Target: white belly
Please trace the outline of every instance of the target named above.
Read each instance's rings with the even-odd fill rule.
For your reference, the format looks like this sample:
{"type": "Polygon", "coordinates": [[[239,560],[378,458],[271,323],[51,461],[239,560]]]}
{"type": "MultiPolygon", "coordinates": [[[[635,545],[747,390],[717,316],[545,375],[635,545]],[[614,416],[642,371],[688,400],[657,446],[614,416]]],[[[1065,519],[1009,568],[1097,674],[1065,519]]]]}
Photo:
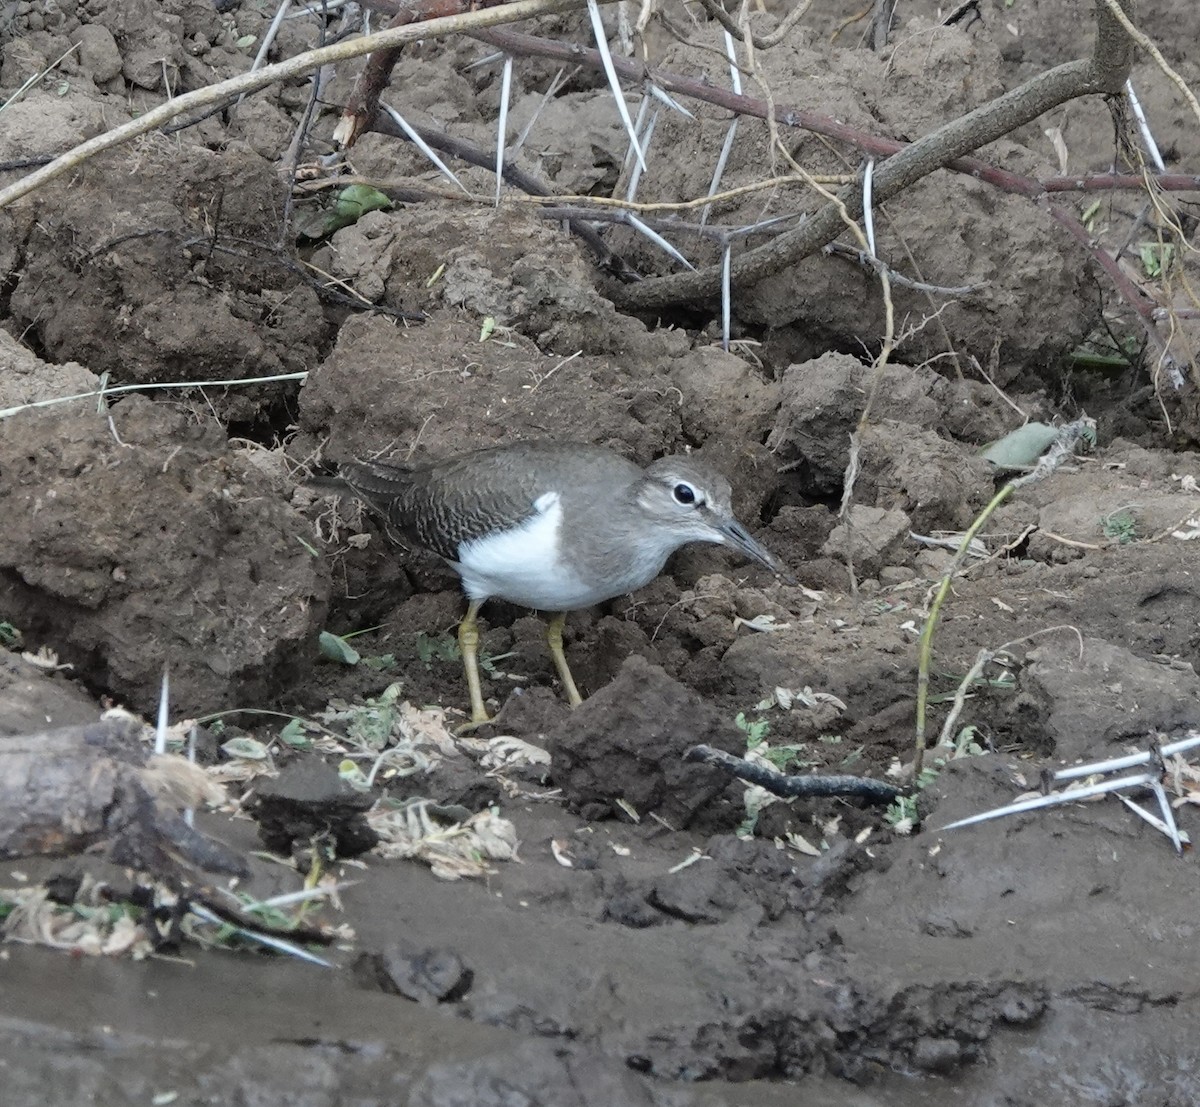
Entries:
{"type": "Polygon", "coordinates": [[[546,611],[569,611],[593,605],[613,595],[610,589],[589,586],[573,568],[560,563],[558,554],[562,509],[558,493],[550,492],[540,497],[534,504],[536,513],[521,528],[460,545],[458,562],[452,563],[462,578],[464,591],[472,601],[495,597],[520,605],[546,611]]]}

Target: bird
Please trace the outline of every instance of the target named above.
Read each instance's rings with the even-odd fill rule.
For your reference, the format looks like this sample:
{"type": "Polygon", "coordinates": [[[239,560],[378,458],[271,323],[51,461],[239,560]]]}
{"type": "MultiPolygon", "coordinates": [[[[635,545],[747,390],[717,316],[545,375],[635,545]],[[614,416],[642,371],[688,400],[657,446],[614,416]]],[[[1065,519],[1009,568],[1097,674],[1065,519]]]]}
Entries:
{"type": "Polygon", "coordinates": [[[337,465],[337,483],[380,515],[389,531],[442,557],[459,576],[469,604],[457,632],[471,706],[470,728],[490,722],[483,699],[478,666],[478,613],[486,600],[495,598],[550,614],[545,637],[570,706],[583,702],[564,655],[562,633],[567,613],[640,589],[659,575],[671,554],[688,543],[724,544],[789,580],[787,569],[733,516],[730,482],[706,462],[684,455],[664,456],[643,468],[609,448],[581,443],[535,440],[488,447],[420,464],[351,459],[337,465]]]}

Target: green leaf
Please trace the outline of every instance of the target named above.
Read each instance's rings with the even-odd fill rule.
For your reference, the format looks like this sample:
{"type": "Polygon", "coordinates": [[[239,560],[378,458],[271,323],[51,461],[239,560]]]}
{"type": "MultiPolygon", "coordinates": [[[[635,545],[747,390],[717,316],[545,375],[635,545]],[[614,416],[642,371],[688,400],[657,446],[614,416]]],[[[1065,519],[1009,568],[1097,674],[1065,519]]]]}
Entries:
{"type": "Polygon", "coordinates": [[[1169,244],[1161,244],[1157,242],[1144,242],[1139,245],[1139,255],[1146,275],[1151,278],[1161,277],[1166,269],[1170,267],[1174,256],[1174,247],[1169,244]]]}
{"type": "Polygon", "coordinates": [[[266,745],[258,740],[247,737],[236,737],[224,743],[220,748],[230,757],[246,760],[266,760],[270,754],[266,745]]]}
{"type": "Polygon", "coordinates": [[[386,210],[392,207],[392,202],[386,194],[367,185],[358,184],[349,186],[339,192],[333,209],[337,216],[345,220],[341,225],[345,226],[356,221],[368,212],[375,210],[386,210]]]}
{"type": "Polygon", "coordinates": [[[365,214],[374,210],[386,210],[392,208],[392,202],[383,192],[366,185],[350,185],[338,193],[331,207],[308,212],[296,219],[297,234],[302,238],[314,240],[324,238],[345,227],[353,225],[365,214]]]}
{"type": "Polygon", "coordinates": [[[1033,466],[1041,455],[1057,438],[1058,430],[1043,423],[1032,422],[1020,427],[987,446],[979,454],[1000,469],[1024,469],[1033,466]]]}
{"type": "Polygon", "coordinates": [[[300,749],[309,748],[312,744],[307,735],[304,720],[296,718],[292,720],[280,731],[279,738],[290,747],[300,749]]]}
{"type": "Polygon", "coordinates": [[[241,50],[246,50],[257,42],[257,36],[253,34],[248,34],[240,36],[236,41],[237,48],[241,50]]]}
{"type": "Polygon", "coordinates": [[[747,748],[752,749],[761,744],[765,739],[770,729],[770,723],[766,720],[758,720],[752,721],[748,720],[744,712],[739,712],[734,721],[736,726],[747,735],[747,748]]]}
{"type": "Polygon", "coordinates": [[[345,665],[352,666],[358,664],[362,656],[342,637],[327,631],[321,631],[319,635],[319,646],[322,656],[328,659],[345,665]]]}

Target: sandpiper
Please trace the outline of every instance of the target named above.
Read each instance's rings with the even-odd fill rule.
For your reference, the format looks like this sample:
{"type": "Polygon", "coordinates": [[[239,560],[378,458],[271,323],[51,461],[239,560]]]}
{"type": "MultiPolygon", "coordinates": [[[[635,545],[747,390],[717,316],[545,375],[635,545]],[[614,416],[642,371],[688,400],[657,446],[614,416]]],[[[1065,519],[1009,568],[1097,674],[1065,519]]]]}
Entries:
{"type": "Polygon", "coordinates": [[[477,450],[432,463],[408,464],[356,461],[340,464],[339,478],[405,539],[439,554],[459,575],[470,604],[457,632],[470,696],[472,725],[488,722],[478,671],[478,611],[492,597],[552,614],[546,631],[550,653],[572,707],[582,701],[563,652],[562,632],[566,614],[639,589],[659,575],[670,554],[691,542],[723,544],[739,551],[777,573],[787,574],[780,562],[750,535],[732,514],[730,482],[707,464],[686,456],[665,456],[644,469],[609,449],[592,445],[532,441],[477,450]]]}

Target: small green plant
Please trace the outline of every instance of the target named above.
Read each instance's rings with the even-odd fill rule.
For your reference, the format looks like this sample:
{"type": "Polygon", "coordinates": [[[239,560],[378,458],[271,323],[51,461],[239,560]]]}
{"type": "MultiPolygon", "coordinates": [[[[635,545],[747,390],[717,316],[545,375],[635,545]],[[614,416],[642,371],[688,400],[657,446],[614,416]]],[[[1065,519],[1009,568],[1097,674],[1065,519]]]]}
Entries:
{"type": "Polygon", "coordinates": [[[398,700],[403,686],[395,682],[376,697],[366,699],[364,704],[354,705],[351,709],[346,732],[349,739],[375,749],[382,749],[390,739],[399,714],[398,700]]]}
{"type": "Polygon", "coordinates": [[[923,765],[915,780],[914,793],[899,797],[885,810],[884,821],[899,834],[909,834],[919,821],[918,794],[935,781],[948,762],[962,757],[977,756],[985,753],[985,748],[977,739],[980,731],[975,726],[966,725],[959,730],[952,743],[935,747],[930,752],[938,753],[923,765]]]}
{"type": "Polygon", "coordinates": [[[734,721],[736,726],[747,735],[747,749],[752,750],[765,741],[770,729],[770,724],[766,719],[748,720],[744,712],[739,712],[734,721]]]}
{"type": "Polygon", "coordinates": [[[978,728],[972,725],[965,725],[958,731],[952,743],[935,746],[931,752],[935,754],[930,763],[924,766],[916,781],[917,791],[922,790],[934,781],[949,761],[965,757],[982,755],[985,751],[985,747],[977,738],[980,732],[978,728]]]}
{"type": "MultiPolygon", "coordinates": [[[[1016,674],[1011,670],[1005,669],[993,677],[977,676],[971,682],[970,689],[988,689],[994,691],[1016,691],[1016,674]]],[[[966,677],[965,673],[943,671],[936,674],[937,679],[951,684],[954,690],[930,695],[927,700],[931,704],[951,703],[956,699],[958,689],[966,677]]]]}
{"type": "Polygon", "coordinates": [[[456,637],[448,633],[432,635],[422,631],[415,636],[415,650],[418,658],[427,668],[431,668],[434,661],[445,662],[461,662],[461,654],[456,637]]]}
{"type": "Polygon", "coordinates": [[[307,728],[304,720],[295,717],[283,727],[279,734],[279,739],[286,745],[295,749],[307,749],[311,747],[312,743],[307,734],[307,728]]]}
{"type": "Polygon", "coordinates": [[[812,766],[815,762],[802,760],[801,755],[805,752],[802,744],[790,744],[773,747],[768,746],[766,740],[770,730],[770,724],[766,719],[748,720],[744,712],[739,712],[734,721],[736,726],[747,735],[747,752],[755,752],[781,773],[812,766]]]}
{"type": "Polygon", "coordinates": [[[9,622],[4,621],[0,621],[0,646],[5,647],[13,647],[21,643],[22,635],[19,629],[9,622]]]}
{"type": "Polygon", "coordinates": [[[919,820],[919,815],[917,799],[915,795],[899,796],[888,806],[883,816],[886,823],[899,833],[909,833],[919,820]]]}
{"type": "Polygon", "coordinates": [[[917,777],[915,782],[915,786],[918,791],[923,790],[935,781],[939,775],[945,763],[943,759],[936,759],[930,764],[926,764],[917,777]]]}
{"type": "Polygon", "coordinates": [[[817,762],[801,760],[805,748],[798,744],[790,744],[771,748],[762,749],[758,752],[779,771],[784,773],[814,766],[817,762]]]}
{"type": "Polygon", "coordinates": [[[1158,279],[1171,267],[1175,254],[1175,247],[1170,244],[1146,241],[1139,245],[1139,256],[1146,276],[1152,279],[1158,279]]]}
{"type": "Polygon", "coordinates": [[[849,769],[859,762],[863,760],[865,749],[864,745],[859,745],[848,753],[840,762],[840,767],[844,769],[849,769]]]}
{"type": "Polygon", "coordinates": [[[979,728],[973,725],[965,725],[959,731],[954,740],[953,751],[951,755],[951,759],[967,756],[979,756],[986,752],[984,744],[977,740],[980,733],[979,728]]]}
{"type": "Polygon", "coordinates": [[[1112,540],[1116,540],[1118,544],[1123,545],[1136,541],[1140,536],[1137,532],[1137,521],[1131,510],[1126,507],[1101,518],[1101,523],[1104,536],[1112,540]]]}

